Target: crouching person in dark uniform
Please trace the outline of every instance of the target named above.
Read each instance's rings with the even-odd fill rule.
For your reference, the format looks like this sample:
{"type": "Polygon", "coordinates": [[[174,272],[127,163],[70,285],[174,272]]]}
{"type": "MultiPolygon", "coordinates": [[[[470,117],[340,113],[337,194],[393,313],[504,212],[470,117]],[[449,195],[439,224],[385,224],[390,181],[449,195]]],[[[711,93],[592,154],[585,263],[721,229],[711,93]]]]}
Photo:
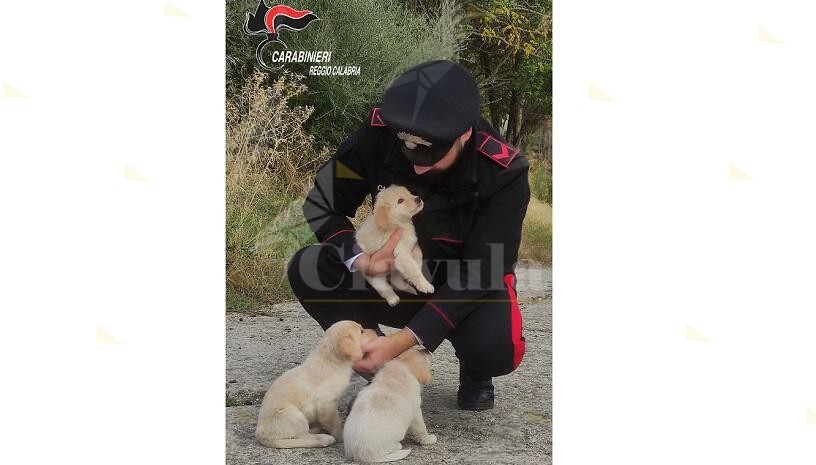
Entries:
{"type": "Polygon", "coordinates": [[[403,329],[396,334],[379,337],[364,347],[365,357],[354,366],[358,372],[375,373],[383,364],[418,343],[433,352],[445,338],[451,342],[460,361],[458,403],[461,409],[481,410],[494,407],[493,377],[508,374],[517,368],[526,350],[516,293],[514,272],[523,222],[530,196],[527,159],[515,148],[507,144],[480,115],[478,88],[469,73],[451,61],[434,61],[415,66],[397,78],[385,92],[381,105],[369,114],[359,129],[341,145],[333,158],[319,169],[304,205],[305,216],[321,244],[306,247],[295,254],[289,265],[288,274],[292,289],[304,308],[325,329],[338,320],[351,319],[379,332],[379,324],[403,329]],[[392,184],[403,185],[424,201],[424,210],[413,219],[425,263],[425,270],[436,290],[433,295],[397,292],[401,301],[393,308],[365,282],[363,274],[380,274],[391,269],[394,248],[402,232],[397,230],[383,248],[370,255],[362,254],[355,242],[355,229],[349,220],[367,197],[392,184]]]}

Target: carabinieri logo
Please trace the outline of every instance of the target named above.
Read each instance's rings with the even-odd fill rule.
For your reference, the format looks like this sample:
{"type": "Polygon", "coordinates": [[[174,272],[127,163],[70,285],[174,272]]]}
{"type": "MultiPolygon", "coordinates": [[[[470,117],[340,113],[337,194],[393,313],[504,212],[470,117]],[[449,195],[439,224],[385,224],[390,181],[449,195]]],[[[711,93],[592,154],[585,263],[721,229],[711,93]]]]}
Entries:
{"type": "Polygon", "coordinates": [[[319,19],[311,10],[297,10],[284,5],[277,5],[270,8],[264,4],[264,0],[260,0],[259,4],[254,14],[247,12],[243,30],[248,34],[253,35],[265,34],[266,38],[256,47],[256,57],[259,63],[266,69],[272,69],[263,62],[262,54],[264,47],[270,43],[279,43],[285,48],[289,48],[279,37],[280,31],[287,29],[294,31],[299,31],[305,28],[312,22],[319,19]]]}

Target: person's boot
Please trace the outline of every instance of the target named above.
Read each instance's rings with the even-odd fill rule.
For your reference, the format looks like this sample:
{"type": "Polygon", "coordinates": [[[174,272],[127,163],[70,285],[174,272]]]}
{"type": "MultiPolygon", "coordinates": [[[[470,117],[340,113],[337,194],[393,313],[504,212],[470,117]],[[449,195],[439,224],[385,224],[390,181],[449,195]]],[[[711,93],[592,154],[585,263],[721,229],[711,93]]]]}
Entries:
{"type": "Polygon", "coordinates": [[[477,373],[469,370],[460,363],[460,383],[457,395],[457,402],[460,409],[467,410],[484,410],[493,408],[494,404],[494,387],[492,383],[492,378],[477,373]]]}

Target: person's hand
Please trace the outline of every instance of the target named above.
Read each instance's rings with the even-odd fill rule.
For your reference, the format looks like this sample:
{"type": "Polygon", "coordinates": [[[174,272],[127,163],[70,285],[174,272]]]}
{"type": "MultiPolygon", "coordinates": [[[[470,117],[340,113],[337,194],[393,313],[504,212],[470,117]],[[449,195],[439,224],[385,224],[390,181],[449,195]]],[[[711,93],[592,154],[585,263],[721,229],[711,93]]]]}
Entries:
{"type": "Polygon", "coordinates": [[[396,357],[409,348],[416,344],[416,339],[410,330],[404,329],[390,336],[381,336],[363,345],[362,349],[364,358],[354,363],[353,368],[356,372],[375,373],[386,363],[396,357]]]}
{"type": "Polygon", "coordinates": [[[394,251],[402,235],[402,229],[398,227],[391,235],[387,243],[381,248],[371,255],[365,254],[361,255],[354,261],[352,266],[357,270],[362,272],[367,275],[378,275],[388,273],[392,270],[394,257],[394,251]]]}

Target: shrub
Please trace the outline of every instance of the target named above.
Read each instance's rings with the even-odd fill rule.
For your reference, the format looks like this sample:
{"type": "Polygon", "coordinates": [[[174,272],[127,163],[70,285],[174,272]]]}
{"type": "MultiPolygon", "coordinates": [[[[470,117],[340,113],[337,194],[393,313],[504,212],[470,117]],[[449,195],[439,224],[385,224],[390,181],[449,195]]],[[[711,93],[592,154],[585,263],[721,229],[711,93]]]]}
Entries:
{"type": "Polygon", "coordinates": [[[302,77],[285,72],[269,87],[263,85],[264,75],[257,71],[247,81],[244,87],[228,100],[226,111],[226,252],[228,293],[242,295],[269,302],[280,301],[291,295],[285,275],[285,264],[297,249],[314,240],[300,208],[311,177],[321,162],[327,160],[330,154],[328,149],[316,150],[313,138],[304,131],[303,126],[314,110],[310,107],[289,105],[291,100],[307,91],[302,77]]]}
{"type": "Polygon", "coordinates": [[[522,230],[522,240],[519,253],[519,259],[543,263],[552,264],[552,172],[549,158],[545,157],[534,151],[529,151],[529,158],[530,162],[529,179],[532,196],[522,230]]]}
{"type": "Polygon", "coordinates": [[[552,171],[548,160],[530,157],[529,181],[532,195],[536,197],[541,201],[546,203],[552,206],[552,171]]]}

